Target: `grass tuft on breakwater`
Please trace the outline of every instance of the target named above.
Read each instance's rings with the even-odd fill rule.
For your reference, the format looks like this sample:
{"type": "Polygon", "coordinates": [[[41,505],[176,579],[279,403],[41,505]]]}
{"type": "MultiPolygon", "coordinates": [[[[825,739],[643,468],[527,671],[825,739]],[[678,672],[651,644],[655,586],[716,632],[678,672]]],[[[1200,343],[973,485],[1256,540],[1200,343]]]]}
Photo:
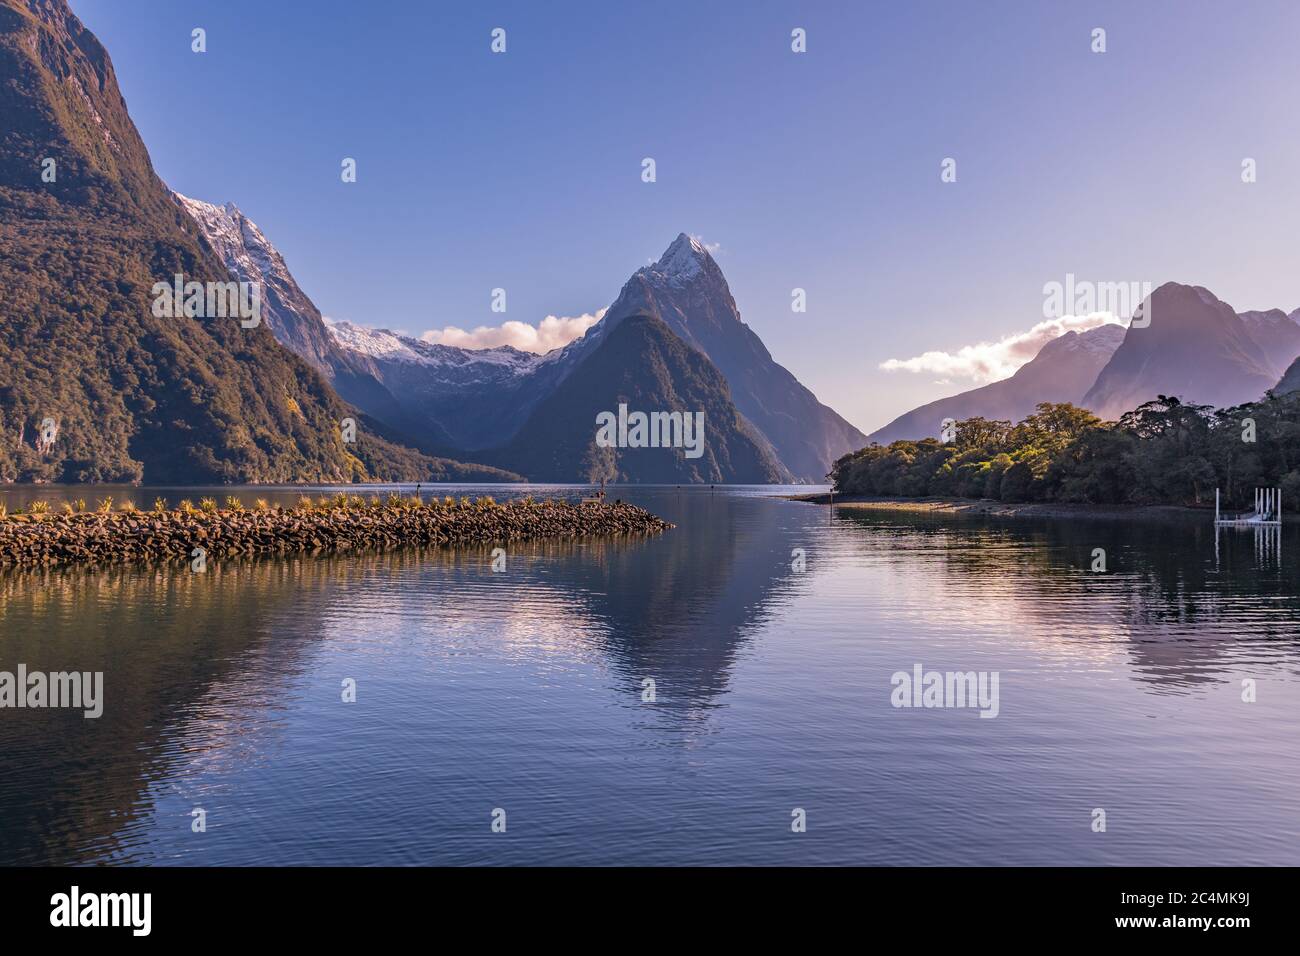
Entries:
{"type": "Polygon", "coordinates": [[[199,548],[206,559],[265,555],[316,554],[392,548],[410,544],[449,545],[604,536],[646,536],[660,533],[674,526],[642,508],[622,503],[570,503],[558,500],[536,501],[530,497],[499,504],[490,497],[427,500],[393,494],[385,498],[341,494],[317,499],[303,496],[296,507],[278,507],[258,498],[251,510],[232,495],[221,508],[214,499],[182,500],[174,509],[158,498],[152,511],[141,510],[128,501],[115,507],[111,499],[101,499],[96,510],[88,510],[84,502],[68,503],[55,513],[46,502],[35,502],[25,512],[8,513],[0,505],[0,567],[36,567],[80,564],[93,565],[133,562],[174,562],[190,560],[199,548]]]}

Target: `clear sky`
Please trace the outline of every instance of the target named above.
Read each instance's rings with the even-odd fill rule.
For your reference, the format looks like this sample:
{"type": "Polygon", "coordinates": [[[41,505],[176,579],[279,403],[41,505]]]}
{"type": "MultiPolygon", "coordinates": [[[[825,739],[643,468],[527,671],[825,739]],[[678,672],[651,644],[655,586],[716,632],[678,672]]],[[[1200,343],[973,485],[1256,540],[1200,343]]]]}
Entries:
{"type": "Polygon", "coordinates": [[[1300,4],[1290,0],[1215,2],[794,2],[504,3],[302,0],[70,0],[75,11],[109,48],[130,111],[164,180],[183,193],[213,202],[234,201],[282,251],[297,280],[327,316],[411,333],[589,313],[610,304],[624,280],[684,230],[719,248],[716,253],[745,319],[784,366],[865,432],[922,402],[971,387],[973,380],[878,368],[883,362],[1002,339],[1043,321],[1043,285],[1071,274],[1093,281],[1181,281],[1204,285],[1238,309],[1300,308],[1300,56],[1300,4]],[[791,313],[791,288],[807,289],[808,312],[791,313]],[[342,158],[357,159],[358,182],[340,182],[342,158]],[[807,54],[791,52],[792,28],[807,29],[807,54]],[[206,29],[208,53],[191,53],[192,28],[206,29]],[[494,287],[507,289],[507,314],[489,310],[494,287]],[[506,29],[506,54],[489,51],[492,28],[506,29]],[[641,182],[642,158],[657,160],[657,183],[641,182]],[[940,162],[956,158],[957,182],[940,182],[940,162]],[[1106,53],[1091,52],[1093,27],[1106,29],[1106,53]],[[1242,183],[1242,160],[1256,160],[1258,182],[1242,183]]]}

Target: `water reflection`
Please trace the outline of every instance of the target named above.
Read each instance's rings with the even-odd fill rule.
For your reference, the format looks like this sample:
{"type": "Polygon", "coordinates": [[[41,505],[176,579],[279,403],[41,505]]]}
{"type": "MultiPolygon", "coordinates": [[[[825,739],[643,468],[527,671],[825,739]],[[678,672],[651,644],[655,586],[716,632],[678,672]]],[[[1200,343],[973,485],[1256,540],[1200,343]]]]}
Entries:
{"type": "MultiPolygon", "coordinates": [[[[760,837],[760,820],[797,780],[803,800],[859,800],[840,809],[847,827],[859,812],[895,820],[892,839],[915,844],[927,824],[911,784],[882,790],[873,774],[908,780],[937,746],[951,773],[1007,735],[999,765],[1035,800],[1091,761],[1109,759],[1072,727],[1125,734],[1142,708],[1174,707],[1181,723],[1162,747],[1216,762],[1207,774],[1230,773],[1231,743],[1204,737],[1197,720],[1235,721],[1216,693],[1246,672],[1285,688],[1262,708],[1256,731],[1295,729],[1300,562],[1268,557],[1296,555],[1297,529],[1289,527],[1266,555],[1249,536],[1222,535],[1198,523],[1002,522],[828,510],[736,494],[657,488],[619,492],[679,524],[662,538],[512,545],[505,573],[492,573],[490,548],[402,550],[380,554],[219,562],[200,575],[181,567],[0,573],[0,668],[104,670],[107,706],[98,722],[60,711],[0,711],[0,862],[427,862],[430,845],[452,863],[485,860],[476,831],[413,835],[399,808],[410,804],[455,820],[518,786],[515,804],[558,830],[504,851],[513,862],[619,862],[621,844],[635,840],[657,862],[810,860],[760,837]],[[937,739],[923,722],[901,723],[887,703],[888,674],[915,661],[1003,669],[1012,699],[999,720],[952,725],[937,739]],[[188,809],[199,804],[241,823],[188,842],[188,809]],[[734,822],[705,832],[696,817],[725,796],[734,822]],[[357,708],[339,706],[340,678],[353,676],[361,687],[357,708]],[[656,680],[655,706],[640,701],[643,678],[656,680]],[[1105,550],[1107,572],[1090,572],[1096,548],[1105,550]],[[582,816],[589,839],[564,829],[582,816]],[[794,570],[793,549],[806,552],[807,570],[794,570]]],[[[845,842],[824,845],[815,861],[864,861],[873,850],[845,842]]],[[[1043,833],[1025,832],[1023,854],[1042,863],[1058,848],[1043,833]]],[[[1292,781],[1293,743],[1257,771],[1292,781]]],[[[972,800],[1006,801],[1002,787],[973,784],[972,800]]],[[[919,852],[925,862],[952,860],[938,843],[919,852]]]]}
{"type": "Polygon", "coordinates": [[[1217,535],[1212,523],[1182,517],[1128,522],[1093,520],[1053,521],[918,517],[903,520],[878,513],[839,509],[838,525],[859,530],[851,539],[864,561],[886,549],[922,573],[936,576],[933,595],[936,605],[953,604],[967,614],[1010,625],[1010,631],[1058,632],[1060,640],[1088,645],[1100,638],[1122,637],[1136,677],[1171,691],[1222,678],[1225,666],[1256,654],[1293,668],[1300,628],[1300,560],[1281,561],[1281,554],[1298,554],[1300,527],[1268,529],[1273,544],[1263,548],[1251,533],[1217,535]],[[1099,548],[1104,553],[1106,572],[1091,571],[1099,548]]]}

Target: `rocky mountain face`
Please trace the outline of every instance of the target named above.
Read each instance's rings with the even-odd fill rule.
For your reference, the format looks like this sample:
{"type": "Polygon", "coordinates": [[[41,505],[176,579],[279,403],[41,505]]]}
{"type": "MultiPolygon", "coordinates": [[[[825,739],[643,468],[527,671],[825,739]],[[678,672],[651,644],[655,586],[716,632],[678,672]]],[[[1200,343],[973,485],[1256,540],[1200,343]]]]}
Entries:
{"type": "Polygon", "coordinates": [[[199,226],[203,236],[230,272],[240,280],[261,282],[262,286],[262,318],[280,342],[305,359],[322,374],[332,378],[343,354],[327,331],[317,308],[301,289],[289,271],[281,254],[267,239],[255,223],[250,220],[232,202],[219,206],[173,193],[176,199],[199,226]]]}
{"type": "Polygon", "coordinates": [[[155,173],[122,98],[108,53],[61,0],[0,0],[0,304],[0,480],[200,482],[283,482],[389,478],[427,479],[497,474],[419,455],[361,427],[356,445],[342,443],[340,421],[359,414],[339,399],[317,371],[277,343],[267,325],[243,328],[237,318],[159,316],[154,286],[182,273],[186,281],[228,283],[232,276],[155,173]]]}
{"type": "Polygon", "coordinates": [[[198,226],[202,237],[237,280],[259,283],[262,291],[262,319],[277,340],[320,372],[343,399],[385,424],[385,433],[405,444],[413,444],[435,451],[451,447],[445,436],[433,430],[424,415],[410,414],[384,385],[374,364],[364,353],[341,347],[327,329],[323,316],[292,275],[280,253],[256,224],[232,203],[217,205],[174,193],[175,198],[198,226]]]}
{"type": "Polygon", "coordinates": [[[496,451],[496,460],[541,481],[601,480],[677,483],[768,483],[788,481],[790,476],[761,435],[744,419],[732,401],[726,380],[708,358],[673,334],[665,323],[652,316],[629,316],[604,334],[568,376],[540,402],[509,443],[496,451]],[[614,445],[598,443],[600,415],[627,420],[637,413],[646,414],[656,411],[676,411],[688,416],[698,415],[703,430],[695,431],[690,421],[679,431],[669,431],[675,448],[646,434],[638,441],[634,429],[621,428],[628,440],[623,441],[616,431],[606,433],[614,445]]]}
{"type": "Polygon", "coordinates": [[[1083,399],[1083,404],[1105,419],[1114,419],[1161,394],[1180,397],[1183,401],[1224,407],[1258,399],[1277,382],[1278,370],[1264,348],[1253,339],[1248,325],[1233,309],[1204,288],[1166,282],[1150,296],[1150,324],[1144,328],[1130,327],[1123,341],[1083,399]]]}
{"type": "Polygon", "coordinates": [[[1079,404],[1124,338],[1125,328],[1115,324],[1106,324],[1082,333],[1071,331],[1045,344],[1034,358],[1008,378],[929,403],[906,413],[870,435],[869,441],[885,444],[902,439],[917,439],[939,436],[944,419],[962,420],[973,417],[1017,422],[1034,413],[1037,403],[1044,402],[1079,404]]]}

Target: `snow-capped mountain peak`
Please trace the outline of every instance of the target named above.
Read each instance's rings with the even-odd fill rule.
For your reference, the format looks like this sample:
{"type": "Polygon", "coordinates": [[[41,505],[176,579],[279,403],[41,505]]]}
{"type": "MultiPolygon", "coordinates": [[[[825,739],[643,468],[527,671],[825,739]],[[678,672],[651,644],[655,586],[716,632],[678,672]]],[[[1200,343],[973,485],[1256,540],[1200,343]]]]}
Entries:
{"type": "Polygon", "coordinates": [[[327,328],[332,339],[343,348],[374,358],[423,364],[424,360],[417,350],[404,337],[385,329],[375,329],[354,325],[350,322],[325,319],[327,328]]]}
{"type": "Polygon", "coordinates": [[[656,263],[639,270],[643,275],[661,280],[678,287],[687,284],[698,276],[703,270],[706,263],[711,261],[711,256],[699,240],[685,233],[680,233],[656,263]]]}
{"type": "Polygon", "coordinates": [[[321,321],[318,310],[297,284],[280,253],[259,228],[232,201],[219,206],[173,192],[174,198],[196,223],[207,242],[236,280],[257,283],[261,286],[263,320],[278,340],[305,359],[329,378],[333,378],[341,357],[321,321]]]}
{"type": "Polygon", "coordinates": [[[282,257],[254,222],[248,219],[232,201],[220,206],[174,193],[175,197],[198,224],[208,241],[230,270],[246,281],[277,282],[286,287],[294,281],[282,257]]]}

